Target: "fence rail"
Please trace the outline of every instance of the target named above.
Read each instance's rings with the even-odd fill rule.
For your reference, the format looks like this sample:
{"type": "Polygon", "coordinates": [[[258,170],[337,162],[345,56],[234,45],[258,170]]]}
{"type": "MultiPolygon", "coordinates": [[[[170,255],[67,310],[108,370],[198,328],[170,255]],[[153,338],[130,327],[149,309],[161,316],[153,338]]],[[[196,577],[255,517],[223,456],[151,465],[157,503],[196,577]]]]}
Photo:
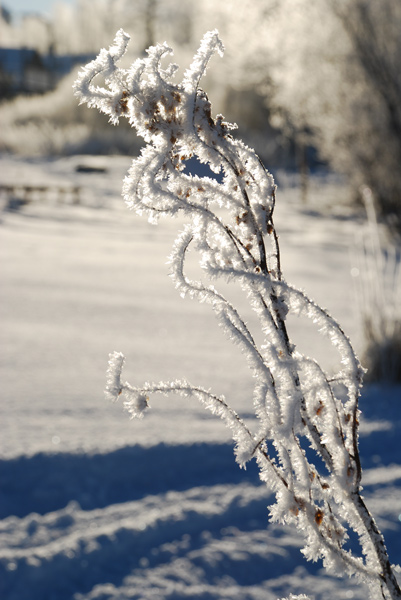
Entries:
{"type": "Polygon", "coordinates": [[[61,204],[68,203],[77,205],[80,204],[80,194],[81,188],[78,186],[65,184],[61,185],[46,185],[17,183],[9,184],[4,184],[0,183],[0,193],[5,193],[8,197],[9,203],[27,204],[35,200],[47,200],[51,198],[55,198],[57,202],[61,204]]]}

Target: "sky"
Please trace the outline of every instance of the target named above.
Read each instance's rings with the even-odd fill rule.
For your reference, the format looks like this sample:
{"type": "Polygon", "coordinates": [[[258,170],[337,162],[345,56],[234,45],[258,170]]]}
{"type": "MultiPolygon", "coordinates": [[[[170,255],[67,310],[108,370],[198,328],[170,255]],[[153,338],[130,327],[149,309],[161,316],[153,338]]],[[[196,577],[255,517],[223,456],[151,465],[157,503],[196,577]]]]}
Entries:
{"type": "MultiPolygon", "coordinates": [[[[45,16],[51,16],[52,7],[61,0],[0,0],[0,4],[12,12],[12,14],[19,17],[26,13],[32,13],[41,14],[45,16]]],[[[77,0],[62,0],[63,3],[74,5],[77,0]]]]}

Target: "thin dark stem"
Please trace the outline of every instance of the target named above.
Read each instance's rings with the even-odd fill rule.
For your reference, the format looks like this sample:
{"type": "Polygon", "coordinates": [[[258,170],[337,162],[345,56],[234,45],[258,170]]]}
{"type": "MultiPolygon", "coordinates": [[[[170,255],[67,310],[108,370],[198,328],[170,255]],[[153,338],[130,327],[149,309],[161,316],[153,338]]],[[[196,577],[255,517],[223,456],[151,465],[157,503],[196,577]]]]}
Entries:
{"type": "Polygon", "coordinates": [[[359,492],[352,494],[351,499],[360,516],[368,535],[372,542],[377,557],[382,569],[380,576],[381,579],[386,586],[392,600],[399,600],[401,597],[401,591],[391,566],[383,537],[359,492]]]}

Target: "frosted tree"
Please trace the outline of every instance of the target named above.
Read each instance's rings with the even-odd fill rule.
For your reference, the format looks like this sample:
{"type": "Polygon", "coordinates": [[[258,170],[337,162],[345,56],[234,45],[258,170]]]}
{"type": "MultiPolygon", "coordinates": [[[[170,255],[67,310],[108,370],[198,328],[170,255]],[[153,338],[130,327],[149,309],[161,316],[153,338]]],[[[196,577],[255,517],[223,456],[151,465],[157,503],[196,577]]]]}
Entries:
{"type": "Polygon", "coordinates": [[[142,417],[152,395],[174,393],[199,400],[208,410],[222,418],[232,431],[237,462],[242,466],[254,458],[259,466],[261,479],[275,491],[275,502],[270,508],[271,520],[297,526],[305,536],[304,556],[310,560],[322,559],[328,571],[357,576],[371,587],[372,598],[401,598],[401,592],[388,557],[383,538],[360,493],[361,469],[358,447],[358,403],[363,371],[349,341],[337,322],[303,293],[286,282],[282,275],[278,238],[273,221],[276,193],[275,182],[253,151],[231,135],[234,126],[224,121],[221,115],[212,118],[210,101],[199,85],[212,54],[224,52],[217,31],[207,33],[181,83],[175,83],[176,65],[161,68],[161,59],[172,52],[166,43],[149,48],[146,58],[136,60],[128,70],[117,66],[129,43],[129,36],[120,29],[110,50],[104,50],[82,70],[75,84],[75,92],[80,100],[108,115],[113,125],[126,116],[146,142],[146,146],[133,164],[124,183],[123,194],[129,207],[156,224],[159,217],[181,213],[187,218],[187,224],[176,240],[170,259],[173,279],[180,293],[210,304],[228,337],[241,348],[254,376],[253,406],[259,422],[255,431],[235,412],[225,398],[183,380],[133,386],[120,379],[125,358],[120,352],[110,355],[106,395],[112,401],[123,395],[125,407],[133,417],[142,417]],[[341,358],[341,370],[330,378],[315,360],[300,354],[291,342],[285,319],[290,312],[312,320],[319,332],[328,337],[341,358]],[[243,289],[259,320],[264,343],[259,344],[239,312],[211,283],[190,280],[186,271],[186,258],[190,247],[197,252],[205,276],[210,280],[229,280],[243,289]],[[185,161],[194,156],[222,176],[222,182],[206,177],[191,176],[185,172],[185,161]],[[351,532],[357,535],[360,544],[359,553],[346,545],[351,532]]]}
{"type": "Polygon", "coordinates": [[[378,2],[370,0],[284,0],[277,4],[273,19],[269,22],[270,34],[266,38],[264,54],[269,54],[269,74],[274,85],[266,85],[266,98],[274,108],[282,126],[291,125],[291,130],[308,133],[309,142],[318,148],[321,157],[328,161],[335,170],[345,173],[357,194],[360,186],[367,185],[373,190],[378,214],[399,231],[401,227],[400,197],[401,193],[400,161],[401,157],[401,73],[399,67],[401,56],[401,3],[397,0],[382,0],[378,2]]]}

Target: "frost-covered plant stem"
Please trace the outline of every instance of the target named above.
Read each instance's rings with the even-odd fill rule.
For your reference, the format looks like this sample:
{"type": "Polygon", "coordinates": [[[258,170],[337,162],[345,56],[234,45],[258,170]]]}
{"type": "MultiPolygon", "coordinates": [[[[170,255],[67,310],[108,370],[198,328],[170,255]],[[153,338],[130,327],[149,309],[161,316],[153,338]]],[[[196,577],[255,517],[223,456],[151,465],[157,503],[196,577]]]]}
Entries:
{"type": "Polygon", "coordinates": [[[363,371],[348,339],[337,322],[302,292],[285,282],[282,276],[278,240],[273,220],[275,201],[275,183],[253,151],[230,135],[234,126],[224,122],[222,115],[212,118],[210,102],[198,84],[215,50],[222,54],[223,47],[216,31],[207,33],[181,83],[174,83],[175,64],[162,70],[160,60],[171,51],[166,44],[149,48],[147,58],[137,60],[129,70],[117,67],[130,38],[120,30],[112,47],[86,66],[74,86],[79,99],[107,114],[115,125],[125,115],[148,144],[134,162],[124,183],[124,197],[131,208],[155,222],[159,216],[183,214],[189,221],[177,239],[170,259],[173,280],[180,293],[210,303],[229,338],[241,347],[255,379],[253,402],[260,426],[254,432],[223,398],[185,381],[165,382],[134,387],[120,380],[124,357],[118,353],[111,354],[106,395],[113,400],[125,395],[125,406],[133,417],[142,416],[152,394],[174,392],[185,397],[194,396],[208,409],[222,418],[232,430],[237,461],[243,467],[253,457],[259,463],[261,479],[276,492],[276,503],[270,507],[271,520],[295,524],[307,539],[302,553],[310,560],[321,559],[329,571],[358,576],[370,585],[373,597],[401,599],[401,592],[391,567],[382,537],[360,494],[361,468],[358,449],[358,401],[363,371]],[[342,369],[330,378],[316,361],[297,352],[287,331],[286,318],[288,311],[309,318],[339,352],[342,369]],[[264,340],[259,346],[241,314],[214,286],[190,279],[186,273],[186,257],[190,247],[198,252],[205,275],[214,280],[226,279],[242,287],[259,321],[264,340]],[[187,175],[184,163],[193,156],[223,176],[223,181],[187,175]],[[358,535],[361,551],[355,554],[345,546],[351,529],[358,535]],[[101,74],[107,87],[95,86],[94,79],[101,74]]]}

